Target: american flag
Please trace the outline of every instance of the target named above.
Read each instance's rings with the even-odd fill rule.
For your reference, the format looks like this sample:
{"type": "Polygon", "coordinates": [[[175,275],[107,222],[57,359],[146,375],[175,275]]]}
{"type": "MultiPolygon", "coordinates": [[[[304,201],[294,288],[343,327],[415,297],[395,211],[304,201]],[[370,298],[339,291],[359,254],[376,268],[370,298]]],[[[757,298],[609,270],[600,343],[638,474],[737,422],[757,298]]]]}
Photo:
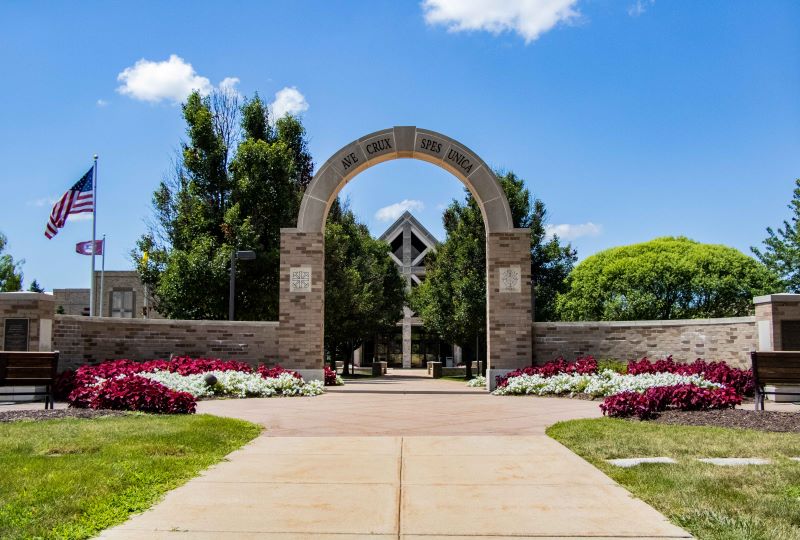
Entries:
{"type": "Polygon", "coordinates": [[[76,184],[67,191],[53,207],[45,232],[45,236],[50,239],[58,233],[58,229],[62,228],[65,225],[68,215],[89,212],[94,211],[93,186],[93,177],[94,167],[92,167],[76,184]]]}

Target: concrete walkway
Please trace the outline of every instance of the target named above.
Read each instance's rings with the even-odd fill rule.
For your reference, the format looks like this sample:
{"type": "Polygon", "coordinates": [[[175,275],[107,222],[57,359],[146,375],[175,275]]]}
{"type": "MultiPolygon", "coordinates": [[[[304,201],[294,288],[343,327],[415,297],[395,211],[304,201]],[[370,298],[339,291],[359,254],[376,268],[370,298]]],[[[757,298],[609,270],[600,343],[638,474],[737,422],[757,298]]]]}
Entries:
{"type": "Polygon", "coordinates": [[[354,539],[370,537],[391,539],[604,538],[689,538],[688,534],[561,445],[544,435],[545,427],[563,419],[598,416],[597,403],[564,399],[495,397],[453,381],[434,381],[418,373],[355,381],[317,398],[226,400],[201,402],[199,412],[247,419],[266,425],[265,435],[228,456],[226,460],[171,493],[150,510],[101,535],[105,539],[354,539]]]}

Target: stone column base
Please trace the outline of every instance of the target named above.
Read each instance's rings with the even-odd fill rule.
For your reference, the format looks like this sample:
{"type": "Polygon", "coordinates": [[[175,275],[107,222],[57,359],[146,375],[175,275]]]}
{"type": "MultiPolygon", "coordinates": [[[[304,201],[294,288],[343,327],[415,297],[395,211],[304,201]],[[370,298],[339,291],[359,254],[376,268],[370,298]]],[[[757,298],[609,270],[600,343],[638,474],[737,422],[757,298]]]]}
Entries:
{"type": "Polygon", "coordinates": [[[324,369],[292,369],[299,373],[303,377],[304,381],[309,381],[316,380],[324,382],[324,369]]]}
{"type": "Polygon", "coordinates": [[[497,386],[496,381],[496,376],[503,376],[512,371],[515,371],[515,369],[498,368],[488,368],[486,377],[487,383],[487,389],[490,393],[495,390],[497,386]]]}

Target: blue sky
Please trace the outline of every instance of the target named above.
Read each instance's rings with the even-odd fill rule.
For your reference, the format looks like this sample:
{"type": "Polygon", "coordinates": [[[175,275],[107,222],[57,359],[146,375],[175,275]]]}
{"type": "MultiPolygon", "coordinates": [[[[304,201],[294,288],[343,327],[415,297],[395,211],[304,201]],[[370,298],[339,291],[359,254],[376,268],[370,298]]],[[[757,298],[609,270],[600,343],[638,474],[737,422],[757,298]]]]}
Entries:
{"type": "MultiPolygon", "coordinates": [[[[51,241],[42,235],[52,203],[90,167],[92,154],[99,154],[98,232],[108,234],[107,269],[129,268],[128,252],[145,228],[153,189],[168,170],[184,133],[178,101],[191,86],[209,89],[238,78],[235,89],[248,97],[257,91],[279,109],[301,112],[309,134],[311,151],[318,166],[340,147],[363,134],[395,125],[416,125],[444,133],[467,144],[492,166],[514,170],[547,205],[553,229],[570,238],[582,258],[607,247],[676,234],[745,250],[763,240],[766,227],[784,220],[795,177],[800,177],[800,3],[792,1],[570,0],[430,0],[426,2],[135,2],[5,2],[0,5],[0,99],[5,105],[0,126],[1,231],[9,238],[9,253],[24,260],[25,286],[36,277],[47,289],[88,286],[88,258],[75,254],[74,243],[91,238],[90,221],[72,221],[51,241]]],[[[441,236],[440,209],[455,197],[462,197],[461,183],[428,163],[403,160],[383,164],[358,176],[344,191],[356,212],[378,234],[391,223],[391,205],[406,204],[436,234],[441,236]]]]}

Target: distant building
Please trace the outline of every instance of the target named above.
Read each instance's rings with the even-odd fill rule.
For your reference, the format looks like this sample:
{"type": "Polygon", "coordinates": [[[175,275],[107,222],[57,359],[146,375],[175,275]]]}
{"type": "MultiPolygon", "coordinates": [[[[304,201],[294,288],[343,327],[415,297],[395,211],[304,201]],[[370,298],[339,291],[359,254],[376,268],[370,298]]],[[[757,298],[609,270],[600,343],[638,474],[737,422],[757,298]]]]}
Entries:
{"type": "MultiPolygon", "coordinates": [[[[425,367],[428,361],[441,361],[446,365],[453,366],[460,362],[461,352],[459,348],[442,340],[436,335],[426,330],[420,318],[415,316],[414,312],[407,306],[403,308],[404,315],[394,331],[377,336],[366,342],[356,353],[355,365],[369,365],[374,361],[386,361],[389,366],[408,368],[425,367]]],[[[428,254],[436,251],[439,242],[411,213],[405,211],[379,238],[389,244],[391,257],[397,265],[409,291],[420,284],[425,280],[426,267],[425,262],[428,254]]]]}
{"type": "MultiPolygon", "coordinates": [[[[103,277],[102,308],[101,314],[101,271],[95,271],[95,311],[98,316],[125,318],[163,318],[153,308],[152,296],[146,296],[145,289],[136,271],[112,271],[106,270],[103,277]]],[[[56,311],[69,315],[89,315],[89,288],[83,289],[53,289],[56,311]]]]}

